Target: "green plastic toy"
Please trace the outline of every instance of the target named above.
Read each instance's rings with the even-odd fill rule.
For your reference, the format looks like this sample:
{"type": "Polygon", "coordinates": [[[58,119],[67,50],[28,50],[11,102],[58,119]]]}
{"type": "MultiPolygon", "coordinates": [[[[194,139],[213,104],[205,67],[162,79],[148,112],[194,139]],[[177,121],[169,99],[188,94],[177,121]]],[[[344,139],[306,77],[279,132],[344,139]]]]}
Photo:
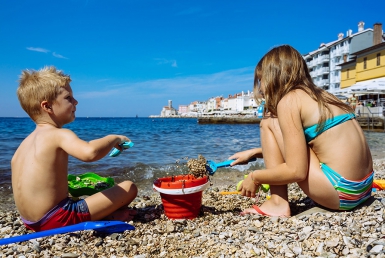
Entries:
{"type": "MultiPolygon", "coordinates": [[[[261,184],[259,188],[255,191],[258,192],[260,188],[264,193],[265,191],[265,193],[269,191],[270,187],[269,184],[261,184]]],[[[237,191],[240,191],[240,185],[242,184],[243,180],[242,180],[238,182],[237,187],[236,186],[237,191]]],[[[248,175],[244,175],[244,179],[246,179],[248,175]]]]}
{"type": "Polygon", "coordinates": [[[102,177],[92,172],[88,172],[80,175],[76,175],[68,174],[68,188],[69,192],[73,197],[77,197],[85,195],[92,195],[96,193],[104,190],[114,186],[114,179],[110,177],[102,177]]]}

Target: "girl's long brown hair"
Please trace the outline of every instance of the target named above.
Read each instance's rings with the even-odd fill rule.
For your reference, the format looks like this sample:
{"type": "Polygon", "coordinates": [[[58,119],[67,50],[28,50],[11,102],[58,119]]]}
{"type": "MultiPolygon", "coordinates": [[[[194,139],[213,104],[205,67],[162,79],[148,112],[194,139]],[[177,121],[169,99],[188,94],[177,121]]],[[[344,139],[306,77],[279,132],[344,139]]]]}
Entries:
{"type": "Polygon", "coordinates": [[[264,97],[265,99],[265,106],[272,116],[277,116],[277,106],[279,102],[285,95],[294,90],[299,89],[305,92],[318,103],[320,117],[318,122],[317,131],[322,129],[327,118],[332,116],[329,108],[327,104],[335,105],[348,112],[352,112],[353,110],[333,95],[318,87],[313,83],[305,61],[299,52],[289,45],[282,45],[271,50],[260,60],[255,69],[254,82],[254,92],[257,92],[258,80],[263,80],[265,91],[264,97]]]}

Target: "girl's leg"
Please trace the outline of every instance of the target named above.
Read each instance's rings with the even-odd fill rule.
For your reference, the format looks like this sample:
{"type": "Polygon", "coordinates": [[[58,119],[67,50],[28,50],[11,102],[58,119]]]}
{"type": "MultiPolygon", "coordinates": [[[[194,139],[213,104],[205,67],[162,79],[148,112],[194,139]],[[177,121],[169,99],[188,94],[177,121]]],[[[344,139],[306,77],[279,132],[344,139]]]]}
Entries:
{"type": "Polygon", "coordinates": [[[297,183],[307,196],[317,203],[327,208],[335,210],[339,210],[340,202],[339,196],[337,192],[320,167],[320,162],[318,158],[314,152],[309,147],[309,170],[308,175],[306,179],[302,181],[297,183]]]}
{"type": "MultiPolygon", "coordinates": [[[[313,151],[308,147],[309,159],[309,169],[308,176],[304,181],[298,182],[298,184],[308,197],[317,203],[325,207],[332,209],[339,209],[339,198],[338,194],[321,169],[319,165],[320,161],[313,151]]],[[[282,133],[278,121],[278,119],[269,117],[263,120],[260,126],[261,130],[261,139],[263,155],[266,168],[274,167],[285,162],[283,154],[284,150],[282,133]]],[[[287,185],[274,186],[270,185],[271,199],[261,205],[261,210],[268,214],[278,216],[290,216],[290,211],[288,199],[287,185]]],[[[258,213],[253,209],[248,209],[243,212],[246,213],[258,213]]]]}
{"type": "MultiPolygon", "coordinates": [[[[281,164],[285,162],[283,155],[282,157],[283,143],[282,134],[277,119],[269,117],[265,117],[261,122],[260,127],[261,142],[264,161],[266,168],[271,168],[281,164]]],[[[277,216],[290,216],[290,209],[288,199],[287,185],[271,185],[270,187],[271,199],[266,201],[260,206],[261,210],[267,214],[277,216]]],[[[253,207],[242,212],[242,214],[253,213],[258,213],[253,207]]]]}
{"type": "Polygon", "coordinates": [[[115,186],[93,195],[86,198],[85,200],[88,206],[92,221],[93,220],[107,219],[114,220],[120,220],[124,221],[129,220],[135,215],[134,212],[127,209],[127,205],[135,199],[137,195],[137,188],[135,184],[130,181],[124,181],[115,186]],[[119,209],[124,208],[126,209],[119,209]]]}

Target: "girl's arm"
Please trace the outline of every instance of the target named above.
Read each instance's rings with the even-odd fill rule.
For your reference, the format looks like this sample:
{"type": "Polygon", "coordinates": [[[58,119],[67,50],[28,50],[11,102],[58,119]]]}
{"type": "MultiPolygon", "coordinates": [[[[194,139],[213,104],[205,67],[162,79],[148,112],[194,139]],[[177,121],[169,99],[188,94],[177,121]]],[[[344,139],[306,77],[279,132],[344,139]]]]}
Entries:
{"type": "Polygon", "coordinates": [[[231,167],[232,166],[239,164],[247,164],[250,159],[255,158],[263,158],[262,149],[263,148],[256,148],[252,149],[236,153],[228,158],[231,160],[234,159],[235,161],[231,163],[231,167]]]}
{"type": "Polygon", "coordinates": [[[276,142],[270,143],[277,145],[277,141],[283,142],[283,158],[285,162],[269,169],[262,170],[251,172],[244,182],[243,187],[252,192],[251,190],[256,188],[254,183],[258,185],[264,183],[274,185],[282,185],[290,183],[302,181],[307,177],[308,171],[308,148],[304,134],[301,116],[301,95],[294,92],[288,94],[279,102],[277,110],[279,126],[282,133],[282,139],[276,136],[276,142]]]}

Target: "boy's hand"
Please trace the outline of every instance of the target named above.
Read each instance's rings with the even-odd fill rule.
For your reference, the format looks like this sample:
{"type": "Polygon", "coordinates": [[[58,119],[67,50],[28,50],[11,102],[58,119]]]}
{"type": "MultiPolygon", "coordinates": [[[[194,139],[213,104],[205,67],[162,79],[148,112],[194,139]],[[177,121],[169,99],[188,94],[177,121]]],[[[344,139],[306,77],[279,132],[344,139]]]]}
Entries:
{"type": "Polygon", "coordinates": [[[120,144],[118,144],[118,146],[114,148],[110,154],[108,155],[111,157],[115,157],[119,155],[120,155],[120,154],[124,149],[128,149],[134,146],[134,143],[130,141],[125,141],[127,142],[124,142],[120,144]]]}
{"type": "Polygon", "coordinates": [[[121,135],[117,135],[117,136],[120,140],[120,142],[116,143],[114,147],[120,150],[123,150],[124,146],[122,145],[126,142],[131,142],[131,141],[128,137],[121,135]]]}

